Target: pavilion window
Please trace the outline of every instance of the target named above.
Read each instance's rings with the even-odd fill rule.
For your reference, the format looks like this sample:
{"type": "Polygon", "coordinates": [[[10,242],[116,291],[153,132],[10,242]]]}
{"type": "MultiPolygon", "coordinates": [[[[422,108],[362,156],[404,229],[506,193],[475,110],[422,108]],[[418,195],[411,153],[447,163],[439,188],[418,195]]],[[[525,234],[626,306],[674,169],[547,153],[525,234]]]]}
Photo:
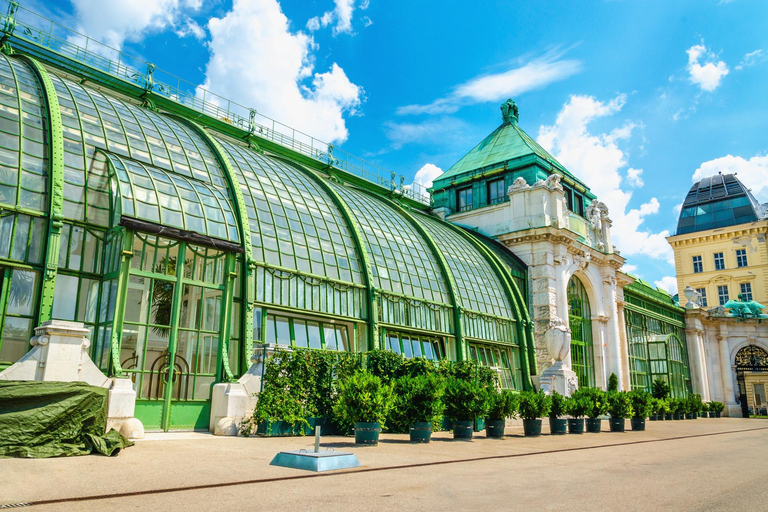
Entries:
{"type": "Polygon", "coordinates": [[[386,349],[390,350],[407,358],[422,357],[431,360],[441,360],[445,358],[445,344],[443,340],[439,338],[395,332],[388,332],[386,340],[386,349]]]}
{"type": "Polygon", "coordinates": [[[269,313],[267,317],[267,329],[265,343],[269,343],[296,348],[341,351],[351,351],[349,328],[347,324],[340,324],[316,321],[306,318],[298,318],[269,313]]]}
{"type": "Polygon", "coordinates": [[[500,387],[504,389],[521,389],[522,379],[519,363],[515,357],[516,351],[506,347],[499,347],[487,345],[469,344],[470,358],[479,365],[492,369],[498,374],[500,387]]]}
{"type": "Polygon", "coordinates": [[[466,211],[472,209],[473,205],[472,187],[468,187],[461,189],[457,190],[457,210],[460,212],[466,211]]]}
{"type": "Polygon", "coordinates": [[[501,203],[507,199],[506,193],[504,185],[504,178],[500,178],[488,182],[488,204],[491,205],[501,203]]]}

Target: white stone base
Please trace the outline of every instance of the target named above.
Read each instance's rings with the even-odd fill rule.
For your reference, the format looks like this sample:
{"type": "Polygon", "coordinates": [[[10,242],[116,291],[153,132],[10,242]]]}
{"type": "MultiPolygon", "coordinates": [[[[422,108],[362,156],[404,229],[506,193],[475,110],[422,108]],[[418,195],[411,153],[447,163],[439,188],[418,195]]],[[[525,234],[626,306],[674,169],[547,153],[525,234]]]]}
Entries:
{"type": "Polygon", "coordinates": [[[564,396],[570,396],[572,392],[578,389],[578,377],[573,371],[565,367],[562,361],[556,361],[553,365],[546,369],[541,375],[539,379],[540,389],[549,395],[554,391],[564,396]]]}
{"type": "Polygon", "coordinates": [[[214,432],[215,435],[237,435],[238,428],[248,411],[247,407],[249,402],[248,395],[244,385],[238,382],[236,383],[220,383],[213,386],[212,394],[211,413],[209,424],[209,431],[214,432]],[[226,419],[226,426],[222,421],[226,419]]]}

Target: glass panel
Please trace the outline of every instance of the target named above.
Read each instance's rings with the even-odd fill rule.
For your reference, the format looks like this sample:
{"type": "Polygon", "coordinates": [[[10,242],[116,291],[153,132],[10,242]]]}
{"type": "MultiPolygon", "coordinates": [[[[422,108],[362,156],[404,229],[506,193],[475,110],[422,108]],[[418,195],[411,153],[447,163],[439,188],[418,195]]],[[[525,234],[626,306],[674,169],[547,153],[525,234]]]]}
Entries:
{"type": "MultiPolygon", "coordinates": [[[[321,343],[320,324],[317,322],[307,322],[308,336],[308,340],[310,348],[321,348],[321,343]]],[[[326,333],[326,337],[325,341],[326,345],[326,348],[335,350],[335,346],[329,345],[329,340],[326,333]]],[[[332,343],[335,343],[335,340],[332,340],[332,343]]]]}
{"type": "MultiPolygon", "coordinates": [[[[307,327],[307,323],[302,320],[294,320],[293,324],[295,345],[296,347],[307,348],[309,347],[308,340],[307,327]]],[[[316,348],[321,348],[319,347],[313,347],[316,348]]]]}
{"type": "Polygon", "coordinates": [[[36,296],[38,272],[14,269],[12,273],[7,309],[5,314],[16,315],[33,315],[34,311],[34,300],[36,296]]]}
{"type": "Polygon", "coordinates": [[[28,350],[29,344],[33,329],[33,319],[13,317],[6,317],[3,329],[3,334],[2,343],[0,346],[0,361],[11,362],[15,362],[25,355],[28,350]]]}
{"type": "Polygon", "coordinates": [[[287,317],[283,317],[277,316],[275,319],[277,338],[277,343],[283,345],[291,345],[289,320],[287,317]]]}
{"type": "Polygon", "coordinates": [[[72,298],[77,296],[77,293],[79,281],[77,277],[68,275],[58,274],[56,278],[55,285],[53,309],[52,315],[54,319],[73,321],[75,320],[76,307],[78,303],[72,298]]]}

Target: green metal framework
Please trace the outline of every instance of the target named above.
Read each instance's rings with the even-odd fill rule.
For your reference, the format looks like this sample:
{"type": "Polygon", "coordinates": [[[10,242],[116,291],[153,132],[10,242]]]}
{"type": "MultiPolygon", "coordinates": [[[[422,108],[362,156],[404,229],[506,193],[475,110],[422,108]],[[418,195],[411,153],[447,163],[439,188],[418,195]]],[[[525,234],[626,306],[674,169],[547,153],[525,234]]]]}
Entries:
{"type": "Polygon", "coordinates": [[[569,309],[569,326],[571,330],[571,365],[579,380],[579,387],[595,387],[595,365],[593,345],[592,322],[592,316],[589,298],[582,282],[577,276],[572,276],[568,284],[567,294],[569,309]]]}

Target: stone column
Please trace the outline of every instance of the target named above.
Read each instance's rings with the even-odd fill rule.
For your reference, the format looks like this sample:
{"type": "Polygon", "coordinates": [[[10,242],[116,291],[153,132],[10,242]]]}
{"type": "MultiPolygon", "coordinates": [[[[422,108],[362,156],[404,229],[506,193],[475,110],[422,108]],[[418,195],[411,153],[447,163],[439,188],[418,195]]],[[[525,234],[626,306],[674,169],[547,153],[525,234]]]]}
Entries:
{"type": "Polygon", "coordinates": [[[616,284],[616,279],[614,275],[608,275],[603,278],[603,293],[606,312],[606,374],[608,377],[611,373],[615,373],[619,382],[619,389],[625,389],[624,368],[622,358],[621,340],[619,322],[617,303],[616,284]]]}
{"type": "Polygon", "coordinates": [[[622,373],[619,380],[623,380],[623,385],[620,389],[627,390],[631,390],[631,380],[629,360],[629,341],[626,334],[626,322],[624,306],[624,301],[617,301],[617,308],[619,327],[619,334],[621,354],[620,352],[622,373]]]}

